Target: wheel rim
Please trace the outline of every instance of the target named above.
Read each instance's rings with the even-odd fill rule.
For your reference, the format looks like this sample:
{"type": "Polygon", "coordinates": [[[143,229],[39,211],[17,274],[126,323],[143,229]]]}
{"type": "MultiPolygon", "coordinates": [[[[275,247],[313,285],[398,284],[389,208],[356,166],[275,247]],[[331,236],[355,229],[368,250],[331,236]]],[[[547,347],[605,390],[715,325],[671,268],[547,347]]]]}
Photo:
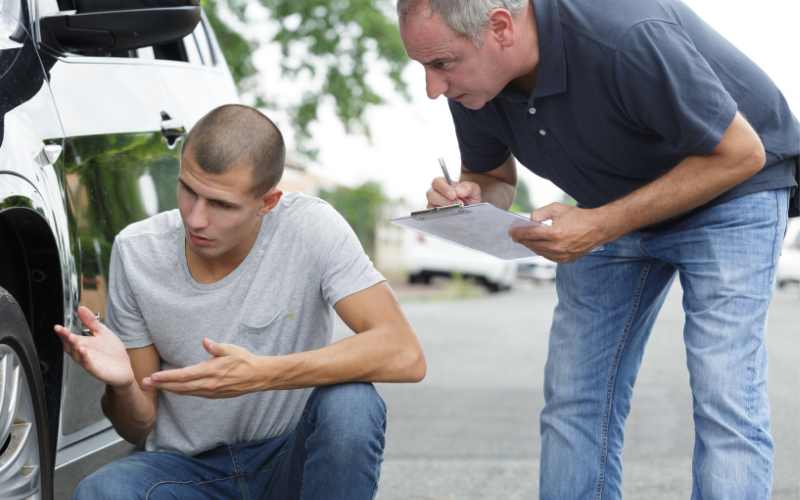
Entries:
{"type": "Polygon", "coordinates": [[[41,484],[39,443],[34,406],[29,381],[16,352],[7,345],[0,345],[0,451],[0,491],[4,494],[3,498],[18,499],[41,499],[41,484]]]}

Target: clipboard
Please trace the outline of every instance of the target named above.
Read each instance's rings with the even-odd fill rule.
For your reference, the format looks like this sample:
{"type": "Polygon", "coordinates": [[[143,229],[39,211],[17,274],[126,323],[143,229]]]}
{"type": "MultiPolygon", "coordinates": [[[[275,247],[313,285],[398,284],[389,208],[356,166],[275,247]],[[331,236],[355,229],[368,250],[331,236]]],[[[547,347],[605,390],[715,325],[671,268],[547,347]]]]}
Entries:
{"type": "Polygon", "coordinates": [[[500,209],[489,203],[484,202],[471,205],[456,204],[412,212],[409,216],[392,219],[390,222],[473,249],[481,251],[505,260],[528,258],[538,255],[525,246],[513,241],[507,233],[512,227],[536,225],[540,224],[524,216],[500,209]]]}

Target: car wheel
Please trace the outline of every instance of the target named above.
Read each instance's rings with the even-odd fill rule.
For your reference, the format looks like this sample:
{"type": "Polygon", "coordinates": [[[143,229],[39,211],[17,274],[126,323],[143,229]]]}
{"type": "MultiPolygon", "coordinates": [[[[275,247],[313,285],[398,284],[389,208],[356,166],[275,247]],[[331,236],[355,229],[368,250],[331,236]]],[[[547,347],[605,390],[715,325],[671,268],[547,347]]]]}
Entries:
{"type": "Polygon", "coordinates": [[[53,490],[53,471],[46,417],[46,408],[44,400],[44,387],[36,353],[27,324],[20,308],[12,296],[0,287],[0,377],[0,496],[4,499],[51,499],[53,490]]]}

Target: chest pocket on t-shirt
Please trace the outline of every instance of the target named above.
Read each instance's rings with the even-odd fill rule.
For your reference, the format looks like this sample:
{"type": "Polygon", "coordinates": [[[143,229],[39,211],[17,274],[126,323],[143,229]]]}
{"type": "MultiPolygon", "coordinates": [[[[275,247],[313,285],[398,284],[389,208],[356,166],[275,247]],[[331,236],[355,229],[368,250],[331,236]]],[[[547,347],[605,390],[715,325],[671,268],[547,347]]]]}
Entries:
{"type": "Polygon", "coordinates": [[[282,309],[261,309],[244,316],[240,322],[237,333],[237,343],[254,353],[267,355],[287,354],[287,339],[284,339],[286,327],[285,323],[290,314],[282,309]]]}

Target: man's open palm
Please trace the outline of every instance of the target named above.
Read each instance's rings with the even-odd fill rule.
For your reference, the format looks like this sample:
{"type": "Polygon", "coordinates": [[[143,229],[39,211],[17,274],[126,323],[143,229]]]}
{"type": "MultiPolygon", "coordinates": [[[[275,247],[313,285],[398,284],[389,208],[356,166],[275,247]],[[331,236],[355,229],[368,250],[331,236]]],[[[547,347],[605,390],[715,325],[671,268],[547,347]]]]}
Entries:
{"type": "Polygon", "coordinates": [[[55,332],[60,338],[64,347],[64,351],[93,376],[107,384],[117,387],[129,385],[135,381],[133,372],[125,346],[117,336],[98,320],[90,309],[80,306],[77,311],[81,322],[92,332],[91,336],[76,335],[59,324],[54,327],[55,332]]]}

